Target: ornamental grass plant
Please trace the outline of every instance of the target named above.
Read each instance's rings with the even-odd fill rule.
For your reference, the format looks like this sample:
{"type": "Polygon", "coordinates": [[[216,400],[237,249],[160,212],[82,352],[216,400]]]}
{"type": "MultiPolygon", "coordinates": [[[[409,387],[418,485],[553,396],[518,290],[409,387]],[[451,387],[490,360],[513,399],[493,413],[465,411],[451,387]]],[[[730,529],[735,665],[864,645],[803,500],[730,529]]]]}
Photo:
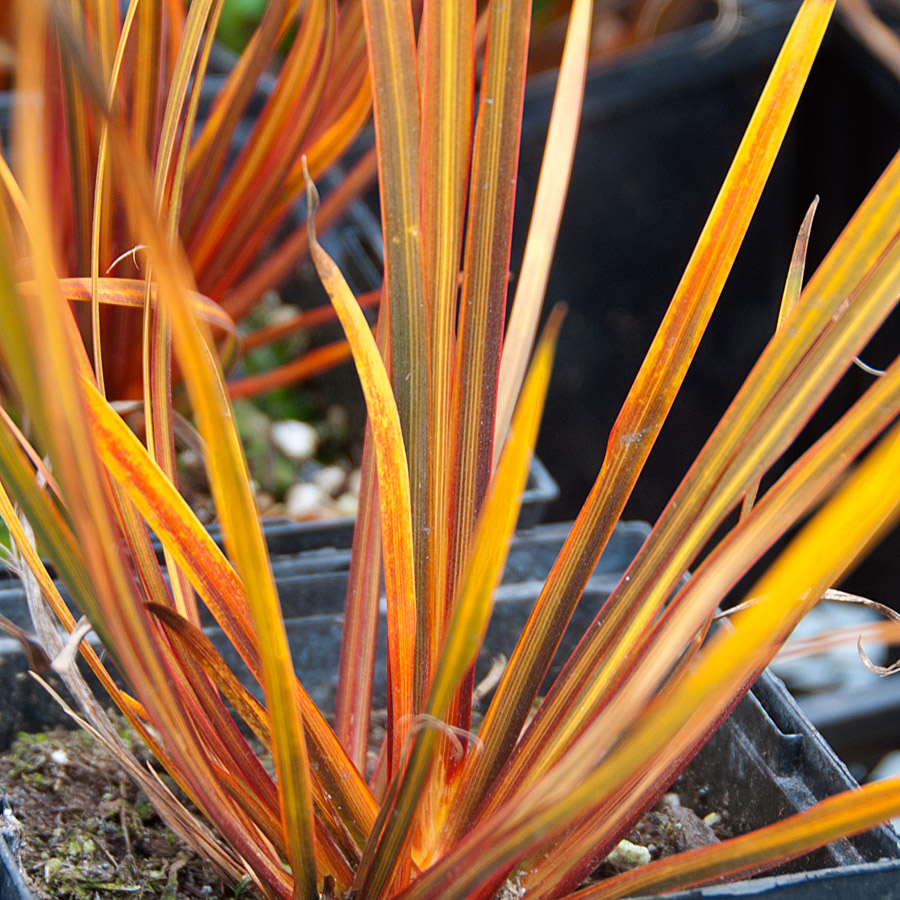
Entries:
{"type": "MultiPolygon", "coordinates": [[[[832,12],[832,0],[804,0],[680,283],[613,428],[603,465],[500,680],[476,736],[471,730],[473,667],[514,526],[563,313],[555,311],[531,354],[577,130],[591,15],[590,0],[575,1],[525,257],[507,319],[508,258],[530,15],[529,0],[491,3],[483,59],[475,59],[475,2],[363,0],[358,27],[367,44],[386,258],[381,320],[374,336],[342,276],[316,239],[317,193],[303,159],[311,255],[346,334],[366,398],[369,420],[333,728],[294,675],[278,598],[229,401],[213,314],[180,223],[184,167],[155,168],[123,113],[115,64],[153,3],[128,6],[135,31],[106,57],[73,26],[70,6],[49,1],[19,5],[18,86],[36,99],[20,107],[0,239],[0,350],[3,402],[0,424],[0,513],[11,530],[42,646],[77,695],[91,726],[113,747],[118,739],[68,659],[76,651],[213,830],[137,765],[130,766],[168,822],[234,879],[249,876],[262,896],[488,900],[508,885],[524,898],[613,898],[757,872],[900,813],[900,778],[841,795],[768,828],[591,885],[584,880],[683,769],[770,661],[800,619],[896,519],[900,497],[900,366],[897,362],[775,482],[762,481],[893,308],[900,293],[900,157],[892,162],[822,264],[804,286],[804,224],[786,280],[781,319],[772,339],[626,573],[545,697],[538,692],[564,629],[662,427],[742,240],[832,12]],[[48,27],[105,137],[94,216],[110,203],[123,212],[142,267],[144,444],[112,406],[70,304],[56,211],[70,202],[53,176],[62,147],[47,140],[40,113],[53,98],[46,80],[48,27]],[[180,496],[172,463],[174,367],[201,440],[226,545],[221,553],[180,496]],[[375,764],[367,771],[375,645],[382,581],[387,614],[387,727],[375,764]],[[768,549],[789,538],[727,628],[710,629],[719,604],[768,549]],[[200,607],[210,611],[262,689],[262,703],[230,671],[200,629],[200,607]],[[49,558],[85,620],[75,621],[41,559],[49,558]],[[239,721],[273,754],[273,774],[249,748],[239,721]],[[107,651],[102,659],[82,637],[90,627],[107,651]],[[150,546],[151,532],[166,548],[162,570],[150,546]]],[[[193,0],[173,70],[185,76],[166,95],[164,122],[179,122],[201,78],[204,41],[219,5],[193,0]]],[[[113,278],[90,286],[92,305],[134,288],[113,278]]],[[[346,6],[309,0],[303,16],[342,14],[346,6]]],[[[93,272],[111,263],[92,242],[93,272]]]]}
{"type": "MultiPolygon", "coordinates": [[[[112,179],[105,120],[82,73],[90,65],[128,130],[136,156],[149,169],[158,213],[182,244],[207,315],[221,334],[235,336],[230,325],[241,321],[267,290],[278,288],[307,253],[305,229],[291,228],[305,185],[300,159],[305,154],[313,177],[319,177],[346,151],[372,113],[361,5],[358,1],[304,4],[297,0],[268,2],[257,30],[226,76],[192,79],[193,68],[205,73],[223,3],[191,5],[185,0],[121,3],[110,0],[76,0],[64,35],[52,27],[44,30],[40,79],[40,131],[48,150],[47,189],[55,201],[52,228],[57,270],[102,387],[112,400],[141,399],[144,284],[135,257],[142,245],[112,179]]],[[[365,153],[328,199],[320,227],[334,222],[353,198],[370,185],[375,173],[375,155],[365,153]]],[[[348,355],[332,346],[306,361],[314,372],[348,355]]],[[[268,375],[265,386],[288,383],[297,373],[298,365],[268,375]]],[[[22,102],[27,102],[29,87],[18,78],[22,102]]]]}

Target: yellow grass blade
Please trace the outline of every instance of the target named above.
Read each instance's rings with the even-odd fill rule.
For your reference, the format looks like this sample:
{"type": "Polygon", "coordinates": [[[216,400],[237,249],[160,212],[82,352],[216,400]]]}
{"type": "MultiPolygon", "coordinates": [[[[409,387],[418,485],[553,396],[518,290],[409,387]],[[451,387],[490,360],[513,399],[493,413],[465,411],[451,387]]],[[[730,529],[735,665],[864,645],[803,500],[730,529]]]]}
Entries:
{"type": "Polygon", "coordinates": [[[863,832],[897,815],[900,810],[900,779],[894,778],[840,794],[822,801],[811,808],[765,828],[710,846],[677,855],[611,878],[570,895],[569,900],[614,900],[618,898],[688,888],[716,882],[723,879],[747,878],[803,855],[832,841],[863,832]]]}
{"type": "Polygon", "coordinates": [[[415,651],[416,629],[416,612],[409,477],[400,420],[385,367],[368,324],[339,270],[318,243],[314,228],[314,217],[318,199],[315,187],[310,179],[307,189],[311,254],[321,280],[333,303],[352,350],[366,400],[373,437],[382,508],[381,523],[385,565],[385,581],[388,609],[388,661],[389,751],[393,769],[397,769],[414,713],[412,667],[415,651]]]}
{"type": "MultiPolygon", "coordinates": [[[[839,491],[796,538],[750,594],[762,600],[735,616],[734,629],[721,629],[682,682],[639,718],[634,729],[608,756],[598,759],[604,733],[620,734],[621,717],[628,715],[629,698],[620,695],[585,732],[563,762],[526,792],[521,792],[465,837],[406,893],[403,900],[461,900],[494,873],[504,873],[509,866],[582,819],[586,810],[593,810],[601,822],[575,853],[586,855],[592,848],[601,851],[615,840],[620,816],[629,817],[622,803],[634,804],[672,768],[672,764],[715,726],[756,676],[824,590],[844,573],[859,553],[896,519],[900,506],[900,484],[895,477],[900,451],[900,426],[895,426],[839,491]]],[[[683,640],[691,640],[690,623],[685,623],[683,640]]],[[[716,595],[716,584],[706,589],[716,595]]]]}
{"type": "Polygon", "coordinates": [[[900,196],[900,156],[891,165],[847,230],[807,287],[782,329],[778,331],[668,506],[623,581],[608,602],[603,621],[576,653],[545,709],[561,711],[568,722],[565,728],[548,711],[533,730],[534,747],[540,746],[540,734],[550,726],[558,750],[582,727],[568,711],[579,705],[585,710],[595,708],[615,682],[618,667],[626,660],[686,570],[728,512],[793,439],[896,303],[900,286],[900,234],[893,212],[900,196]],[[602,656],[605,661],[601,670],[596,663],[602,656]],[[851,271],[861,280],[853,284],[851,271]]]}
{"type": "Polygon", "coordinates": [[[593,0],[577,0],[572,5],[549,125],[545,149],[524,253],[509,321],[505,333],[499,376],[497,408],[494,431],[494,465],[499,457],[536,333],[568,187],[581,113],[590,44],[593,0]]]}
{"type": "MultiPolygon", "coordinates": [[[[896,519],[900,503],[900,487],[894,474],[900,454],[900,427],[895,426],[822,511],[810,522],[749,594],[760,601],[733,617],[734,629],[721,629],[681,683],[641,716],[628,740],[601,764],[595,776],[610,789],[622,778],[639,778],[630,789],[628,803],[638,803],[639,794],[671,767],[671,763],[712,729],[730,709],[734,698],[749,686],[800,620],[812,608],[828,586],[840,578],[861,551],[896,519]],[[612,772],[613,784],[606,780],[612,772]]],[[[604,728],[615,727],[616,716],[625,713],[626,698],[619,695],[607,711],[589,728],[579,743],[579,753],[567,756],[567,763],[575,770],[589,757],[596,758],[596,747],[590,747],[604,728]]],[[[597,842],[597,832],[583,840],[580,852],[587,852],[587,841],[597,842]]],[[[715,578],[707,580],[706,591],[716,591],[715,578]]]]}
{"type": "MultiPolygon", "coordinates": [[[[796,305],[802,291],[807,251],[813,219],[819,200],[817,196],[810,206],[804,219],[796,240],[783,293],[776,325],[776,329],[780,327],[792,308],[796,305]]],[[[741,515],[748,514],[756,500],[759,487],[759,479],[750,488],[744,496],[741,515]]]]}
{"type": "MultiPolygon", "coordinates": [[[[470,781],[469,803],[476,804],[516,743],[529,705],[519,698],[535,696],[556,645],[545,638],[552,622],[567,621],[621,512],[677,391],[729,270],[788,123],[832,10],[830,0],[811,0],[803,5],[781,52],[690,263],[611,434],[602,470],[549,576],[514,657],[499,686],[482,731],[486,748],[470,781]]],[[[564,738],[554,718],[576,707],[562,701],[544,712],[547,729],[532,728],[517,751],[524,760],[529,753],[562,747],[564,738]]],[[[504,776],[503,794],[511,790],[521,778],[521,769],[510,769],[504,776]]]]}
{"type": "MultiPolygon", "coordinates": [[[[412,745],[399,784],[394,786],[382,809],[360,867],[354,887],[364,896],[378,898],[386,894],[403,862],[414,835],[414,820],[428,789],[428,779],[447,732],[445,724],[457,688],[470,669],[484,637],[493,606],[491,595],[499,582],[519,508],[549,380],[562,311],[557,309],[537,350],[515,418],[511,436],[476,527],[471,556],[464,571],[459,596],[448,630],[425,712],[412,738],[412,745]]],[[[426,849],[432,849],[441,829],[440,819],[420,823],[421,828],[433,831],[426,835],[426,849]]],[[[441,773],[437,773],[437,790],[443,790],[441,773]]],[[[464,781],[458,790],[466,790],[464,781]]]]}

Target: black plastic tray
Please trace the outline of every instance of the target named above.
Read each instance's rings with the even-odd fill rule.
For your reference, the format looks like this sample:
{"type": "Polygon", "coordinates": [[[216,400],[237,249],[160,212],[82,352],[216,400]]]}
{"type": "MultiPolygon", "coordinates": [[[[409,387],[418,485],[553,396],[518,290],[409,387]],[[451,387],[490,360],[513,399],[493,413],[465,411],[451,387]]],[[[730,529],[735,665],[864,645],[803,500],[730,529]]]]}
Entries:
{"type": "MultiPolygon", "coordinates": [[[[765,673],[683,774],[683,786],[702,792],[711,809],[725,810],[734,833],[764,826],[856,784],[847,770],[805,718],[779,680],[765,673]]],[[[677,896],[692,897],[776,897],[788,900],[817,897],[895,897],[900,863],[900,840],[890,828],[881,827],[850,839],[838,841],[778,870],[778,875],[677,896]]],[[[346,571],[308,573],[294,560],[282,559],[274,565],[295,665],[305,686],[323,710],[333,705],[346,571]]],[[[477,666],[482,673],[498,653],[509,654],[568,529],[568,525],[543,526],[515,537],[504,582],[498,590],[493,620],[477,666]]],[[[618,528],[608,548],[598,564],[561,647],[560,659],[570,652],[650,530],[644,523],[625,523],[618,528]]],[[[0,641],[0,665],[24,669],[24,658],[16,645],[0,641]]],[[[205,630],[238,672],[241,668],[216,627],[205,630]]],[[[52,709],[52,702],[37,688],[28,700],[18,697],[18,702],[52,709]]],[[[384,653],[383,640],[376,672],[383,698],[384,653]]],[[[8,703],[15,688],[7,681],[0,694],[8,703]]],[[[12,598],[8,591],[0,603],[8,605],[12,598]]],[[[557,663],[549,677],[559,672],[557,663]]]]}

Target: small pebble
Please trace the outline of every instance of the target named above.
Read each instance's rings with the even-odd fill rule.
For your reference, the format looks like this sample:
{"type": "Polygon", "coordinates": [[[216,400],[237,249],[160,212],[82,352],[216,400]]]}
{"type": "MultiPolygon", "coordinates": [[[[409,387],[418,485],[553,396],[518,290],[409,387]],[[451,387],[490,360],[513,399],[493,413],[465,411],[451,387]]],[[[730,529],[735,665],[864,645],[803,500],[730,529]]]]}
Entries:
{"type": "Polygon", "coordinates": [[[53,762],[60,765],[68,764],[69,760],[67,753],[62,749],[58,749],[51,752],[50,757],[53,762]]]}
{"type": "Polygon", "coordinates": [[[651,860],[651,855],[648,848],[623,839],[608,856],[606,861],[615,868],[621,871],[627,871],[648,864],[651,860]]]}
{"type": "Polygon", "coordinates": [[[291,459],[298,461],[310,459],[315,455],[319,442],[319,436],[315,429],[307,423],[296,420],[284,420],[273,423],[271,427],[271,438],[280,451],[291,459]]]}
{"type": "Polygon", "coordinates": [[[255,495],[258,510],[262,513],[272,509],[276,505],[276,501],[273,495],[264,491],[257,491],[255,495]]]}
{"type": "Polygon", "coordinates": [[[191,449],[186,449],[180,452],[179,459],[180,463],[187,469],[198,469],[203,467],[203,460],[200,454],[191,449]]]}
{"type": "Polygon", "coordinates": [[[267,326],[277,325],[291,321],[295,319],[299,316],[299,310],[295,307],[288,305],[280,305],[271,309],[268,313],[267,318],[267,326]]]}
{"type": "Polygon", "coordinates": [[[299,483],[291,486],[287,491],[284,502],[285,510],[288,516],[299,520],[321,517],[323,510],[328,505],[328,499],[317,485],[310,483],[299,483]]]}
{"type": "Polygon", "coordinates": [[[346,408],[336,404],[329,407],[326,412],[325,420],[328,426],[333,429],[339,431],[345,431],[348,426],[348,414],[346,408]]]}
{"type": "Polygon", "coordinates": [[[324,466],[315,473],[312,480],[324,493],[332,497],[336,496],[344,486],[347,479],[346,473],[340,466],[334,465],[324,466]]]}

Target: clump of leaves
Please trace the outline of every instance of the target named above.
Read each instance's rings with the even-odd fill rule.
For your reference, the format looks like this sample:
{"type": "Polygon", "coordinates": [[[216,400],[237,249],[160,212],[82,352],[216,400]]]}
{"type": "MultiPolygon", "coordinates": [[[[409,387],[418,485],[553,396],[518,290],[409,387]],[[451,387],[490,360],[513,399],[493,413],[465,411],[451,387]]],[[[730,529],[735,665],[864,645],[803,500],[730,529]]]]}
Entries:
{"type": "MultiPolygon", "coordinates": [[[[307,176],[311,254],[347,336],[369,407],[369,431],[346,612],[334,730],[293,673],[286,634],[205,304],[170,215],[162,215],[149,171],[101,73],[55,4],[22,5],[19,84],[41,94],[45,62],[42,39],[48,8],[107,129],[112,191],[127,214],[130,232],[146,249],[144,398],[149,420],[144,446],[105,399],[65,299],[54,238],[48,151],[31,107],[20,110],[18,218],[4,221],[0,274],[4,413],[0,420],[0,507],[27,569],[30,602],[39,616],[47,604],[136,731],[219,832],[214,836],[134,767],[165,817],[235,879],[247,873],[265,896],[488,900],[507,882],[519,896],[593,900],[762,870],[840,835],[862,830],[900,811],[898,778],[831,799],[781,824],[578,889],[586,877],[704,744],[806,612],[897,516],[900,390],[898,362],[754,503],[758,486],[900,297],[900,157],[892,163],[803,290],[802,244],[787,281],[783,322],[639,553],[533,717],[528,716],[563,630],[631,492],[687,370],[750,220],[832,11],[832,0],[806,0],[785,43],[685,273],[611,433],[603,466],[538,600],[474,740],[468,741],[474,659],[488,623],[536,433],[561,314],[554,314],[528,363],[574,147],[592,4],[575,1],[529,241],[509,320],[505,321],[509,245],[531,0],[490,4],[477,114],[475,110],[475,2],[424,2],[419,18],[405,0],[364,0],[362,8],[373,92],[386,264],[382,320],[377,338],[313,230],[317,193],[307,176]],[[168,464],[172,413],[166,393],[169,339],[199,431],[228,553],[219,551],[182,502],[168,464]],[[384,744],[370,780],[364,772],[382,574],[387,608],[388,705],[384,744]],[[129,686],[121,691],[81,634],[34,550],[10,495],[129,686]],[[748,595],[753,602],[704,642],[718,604],[769,547],[802,525],[748,595]],[[210,611],[264,692],[262,703],[230,671],[200,630],[200,604],[210,611]],[[247,747],[235,715],[273,752],[274,777],[247,747]],[[167,583],[149,546],[150,530],[166,547],[167,583]],[[709,548],[722,523],[743,504],[744,516],[709,548]],[[14,221],[27,253],[14,254],[14,221]]],[[[51,657],[63,650],[55,625],[40,630],[51,657]]],[[[116,744],[89,693],[80,698],[112,745],[116,744]]],[[[201,44],[198,35],[178,48],[187,71],[201,44]]]]}
{"type": "MultiPolygon", "coordinates": [[[[148,161],[157,213],[171,236],[178,235],[199,290],[222,309],[208,311],[221,333],[229,333],[268,289],[278,286],[307,252],[304,230],[287,231],[305,187],[299,158],[305,154],[316,178],[340,158],[370,116],[371,101],[360,0],[342,2],[283,0],[268,3],[252,37],[227,76],[205,77],[223,4],[213,0],[121,3],[104,0],[78,0],[65,23],[58,19],[44,27],[41,80],[47,101],[41,104],[40,132],[55,160],[47,170],[48,192],[57,201],[51,229],[56,249],[56,265],[102,386],[113,399],[141,397],[141,334],[144,327],[141,240],[114,186],[116,161],[110,158],[106,123],[97,104],[97,89],[117,111],[139,158],[148,161]],[[92,57],[94,81],[82,77],[88,53],[92,57]],[[276,53],[282,41],[287,46],[283,58],[276,53]]],[[[334,221],[344,207],[375,175],[374,153],[367,154],[328,202],[327,221],[334,221]]]]}

